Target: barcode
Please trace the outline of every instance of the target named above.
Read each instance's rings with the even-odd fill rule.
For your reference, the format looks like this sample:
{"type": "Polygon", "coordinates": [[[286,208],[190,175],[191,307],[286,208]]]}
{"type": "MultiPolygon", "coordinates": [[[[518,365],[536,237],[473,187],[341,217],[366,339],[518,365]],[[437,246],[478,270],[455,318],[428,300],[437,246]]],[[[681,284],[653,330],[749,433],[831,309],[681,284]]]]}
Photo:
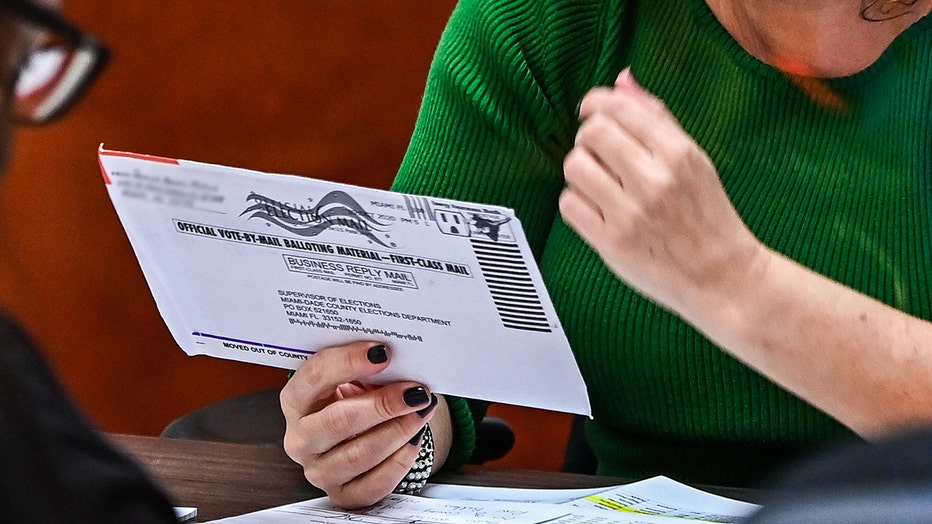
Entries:
{"type": "Polygon", "coordinates": [[[504,326],[508,328],[548,333],[552,331],[545,313],[521,252],[516,244],[492,242],[471,238],[471,242],[481,271],[487,283],[497,310],[504,326]]]}

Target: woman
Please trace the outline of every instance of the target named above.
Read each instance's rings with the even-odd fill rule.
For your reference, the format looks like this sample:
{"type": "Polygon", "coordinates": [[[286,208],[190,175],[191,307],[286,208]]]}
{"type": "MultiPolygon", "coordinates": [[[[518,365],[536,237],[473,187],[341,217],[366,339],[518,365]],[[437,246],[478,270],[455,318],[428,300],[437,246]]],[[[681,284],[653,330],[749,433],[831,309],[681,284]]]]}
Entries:
{"type": "MultiPolygon", "coordinates": [[[[438,48],[415,133],[393,189],[514,207],[540,260],[542,272],[589,388],[594,416],[586,430],[603,474],[639,477],[661,473],[686,482],[751,485],[776,465],[818,443],[853,433],[869,438],[894,428],[932,419],[932,212],[932,125],[932,45],[931,0],[896,1],[852,0],[757,2],[752,0],[580,1],[461,1],[438,48]]],[[[430,402],[426,394],[407,404],[402,393],[418,385],[404,382],[380,388],[349,387],[386,366],[384,347],[375,360],[365,358],[370,342],[326,350],[301,368],[281,394],[288,425],[286,448],[311,481],[347,507],[368,504],[389,493],[412,465],[421,427],[430,419],[436,455],[433,467],[456,467],[469,457],[473,424],[485,411],[481,404],[448,397],[425,417],[415,414],[430,402]]]]}

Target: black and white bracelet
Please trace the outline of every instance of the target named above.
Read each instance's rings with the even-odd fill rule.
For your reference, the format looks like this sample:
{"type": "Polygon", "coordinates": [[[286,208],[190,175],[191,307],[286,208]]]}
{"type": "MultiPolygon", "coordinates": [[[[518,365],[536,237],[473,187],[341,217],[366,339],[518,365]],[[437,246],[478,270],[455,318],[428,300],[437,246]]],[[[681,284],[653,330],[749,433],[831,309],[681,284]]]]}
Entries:
{"type": "Polygon", "coordinates": [[[418,495],[425,485],[432,471],[434,460],[434,443],[432,433],[429,424],[424,426],[424,430],[421,439],[421,445],[417,458],[409,471],[392,492],[397,494],[414,495],[418,495]]]}

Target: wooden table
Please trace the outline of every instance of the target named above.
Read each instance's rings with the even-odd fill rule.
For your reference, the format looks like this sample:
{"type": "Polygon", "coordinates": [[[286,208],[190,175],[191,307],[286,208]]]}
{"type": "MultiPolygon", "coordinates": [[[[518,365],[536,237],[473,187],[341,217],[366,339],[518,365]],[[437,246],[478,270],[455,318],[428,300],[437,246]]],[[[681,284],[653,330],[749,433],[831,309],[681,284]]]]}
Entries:
{"type": "MultiPolygon", "coordinates": [[[[127,435],[110,435],[113,441],[138,459],[173,498],[176,505],[197,507],[199,521],[205,521],[232,516],[324,495],[304,479],[301,468],[289,459],[281,448],[127,435]]],[[[437,475],[433,480],[437,482],[466,485],[503,486],[523,488],[579,488],[618,485],[632,480],[573,474],[468,466],[460,472],[437,475]]],[[[699,486],[704,490],[741,500],[757,503],[760,494],[753,490],[699,486]]]]}

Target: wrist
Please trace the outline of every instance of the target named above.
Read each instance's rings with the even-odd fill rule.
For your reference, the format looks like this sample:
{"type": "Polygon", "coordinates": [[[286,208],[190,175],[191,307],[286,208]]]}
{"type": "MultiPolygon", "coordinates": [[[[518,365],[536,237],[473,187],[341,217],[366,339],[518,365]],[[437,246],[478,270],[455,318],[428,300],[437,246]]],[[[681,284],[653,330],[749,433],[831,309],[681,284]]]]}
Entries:
{"type": "Polygon", "coordinates": [[[727,278],[721,280],[719,285],[706,289],[698,298],[691,308],[691,314],[683,315],[686,320],[692,324],[714,342],[724,349],[729,350],[741,346],[760,334],[761,326],[773,321],[771,313],[778,289],[773,285],[775,269],[783,258],[762,244],[758,244],[752,255],[748,257],[746,263],[734,267],[727,278]]]}

